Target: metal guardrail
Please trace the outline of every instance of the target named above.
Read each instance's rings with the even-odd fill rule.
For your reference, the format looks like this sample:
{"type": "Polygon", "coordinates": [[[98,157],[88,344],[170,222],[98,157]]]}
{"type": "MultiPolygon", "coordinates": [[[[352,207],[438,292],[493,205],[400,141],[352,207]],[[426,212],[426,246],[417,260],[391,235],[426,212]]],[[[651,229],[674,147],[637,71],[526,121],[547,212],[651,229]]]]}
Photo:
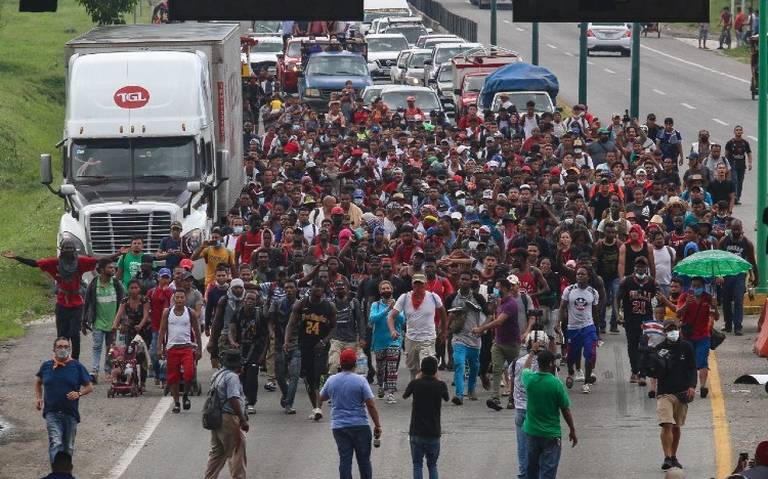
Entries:
{"type": "Polygon", "coordinates": [[[413,6],[424,14],[440,24],[444,28],[450,32],[459,36],[470,42],[477,42],[477,23],[451,12],[440,3],[434,0],[408,0],[413,6]]]}

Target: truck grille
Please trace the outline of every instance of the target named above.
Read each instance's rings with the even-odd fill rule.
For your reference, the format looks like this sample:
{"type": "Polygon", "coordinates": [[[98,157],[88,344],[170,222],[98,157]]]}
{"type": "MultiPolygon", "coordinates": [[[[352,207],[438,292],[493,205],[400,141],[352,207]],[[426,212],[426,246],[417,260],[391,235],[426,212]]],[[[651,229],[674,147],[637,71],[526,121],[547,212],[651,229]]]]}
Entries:
{"type": "Polygon", "coordinates": [[[144,250],[153,253],[157,251],[161,240],[168,235],[170,230],[171,216],[170,212],[157,211],[153,212],[131,213],[120,213],[112,212],[91,214],[89,221],[89,235],[93,254],[111,254],[118,251],[121,247],[130,245],[131,239],[135,236],[142,236],[144,243],[144,250]]]}

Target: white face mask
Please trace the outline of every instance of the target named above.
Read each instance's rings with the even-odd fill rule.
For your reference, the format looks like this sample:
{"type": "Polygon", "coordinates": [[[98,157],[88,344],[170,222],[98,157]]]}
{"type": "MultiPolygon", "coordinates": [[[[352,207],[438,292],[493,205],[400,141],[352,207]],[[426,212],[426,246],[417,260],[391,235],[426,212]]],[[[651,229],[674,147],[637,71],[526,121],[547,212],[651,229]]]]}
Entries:
{"type": "Polygon", "coordinates": [[[69,357],[70,353],[70,349],[68,348],[59,348],[55,350],[55,354],[58,360],[65,360],[69,357]]]}
{"type": "Polygon", "coordinates": [[[671,330],[666,333],[666,337],[669,341],[674,342],[678,341],[680,332],[678,331],[680,330],[671,330]]]}

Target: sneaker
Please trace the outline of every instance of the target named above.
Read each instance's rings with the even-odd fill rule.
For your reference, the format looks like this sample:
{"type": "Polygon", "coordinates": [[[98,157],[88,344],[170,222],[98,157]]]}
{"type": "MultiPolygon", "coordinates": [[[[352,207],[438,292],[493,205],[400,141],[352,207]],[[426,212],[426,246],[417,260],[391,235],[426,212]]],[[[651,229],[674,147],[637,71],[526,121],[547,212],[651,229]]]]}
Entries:
{"type": "Polygon", "coordinates": [[[395,398],[394,394],[390,393],[386,395],[386,403],[389,404],[394,404],[397,402],[395,398]]]}
{"type": "Polygon", "coordinates": [[[309,418],[315,421],[319,421],[323,417],[322,410],[319,408],[314,408],[309,418]]]}
{"type": "Polygon", "coordinates": [[[514,401],[512,396],[510,396],[510,398],[507,403],[506,408],[506,409],[511,410],[515,409],[515,406],[514,401]]]}
{"type": "Polygon", "coordinates": [[[589,384],[584,384],[582,387],[582,393],[585,394],[590,394],[591,391],[590,386],[589,384]]]}
{"type": "Polygon", "coordinates": [[[647,395],[649,396],[647,397],[653,399],[656,398],[656,391],[652,390],[650,391],[648,391],[647,395]]]}
{"type": "Polygon", "coordinates": [[[277,387],[276,383],[272,381],[268,381],[270,382],[265,383],[264,388],[266,390],[272,392],[276,391],[277,387]]]}
{"type": "Polygon", "coordinates": [[[248,414],[256,414],[255,405],[252,404],[249,404],[246,406],[246,410],[248,414]]]}
{"type": "Polygon", "coordinates": [[[478,396],[476,395],[475,391],[470,391],[468,395],[468,399],[471,401],[476,401],[478,400],[478,396]]]}
{"type": "Polygon", "coordinates": [[[380,387],[377,392],[377,396],[379,399],[383,399],[385,397],[385,393],[384,389],[380,387]]]}
{"type": "Polygon", "coordinates": [[[674,465],[672,458],[669,457],[665,457],[661,467],[662,470],[666,470],[670,469],[675,466],[674,465]]]}
{"type": "Polygon", "coordinates": [[[684,468],[681,464],[676,457],[677,456],[672,456],[671,459],[674,468],[675,467],[680,469],[684,469],[684,468]]]}
{"type": "Polygon", "coordinates": [[[700,396],[702,399],[707,397],[708,396],[709,388],[707,387],[701,387],[700,390],[700,396]]]}
{"type": "Polygon", "coordinates": [[[641,377],[638,378],[638,386],[643,387],[647,386],[647,383],[646,378],[641,376],[641,377]]]}
{"type": "Polygon", "coordinates": [[[580,369],[579,368],[576,372],[575,377],[575,381],[580,382],[584,382],[585,378],[584,372],[580,369]]]}
{"type": "Polygon", "coordinates": [[[630,379],[630,383],[634,383],[632,384],[638,383],[638,375],[636,374],[632,374],[630,379]]]}
{"type": "Polygon", "coordinates": [[[160,386],[161,384],[161,383],[160,379],[156,377],[154,380],[155,387],[156,386],[160,386]]]}
{"type": "Polygon", "coordinates": [[[722,332],[728,332],[728,333],[732,332],[732,326],[728,325],[727,325],[722,328],[721,329],[722,332]]]}
{"type": "Polygon", "coordinates": [[[191,403],[188,397],[186,396],[185,395],[182,399],[182,403],[184,411],[185,410],[189,410],[191,407],[191,403]]]}
{"type": "Polygon", "coordinates": [[[173,407],[172,410],[173,413],[176,414],[180,413],[181,409],[180,404],[179,402],[175,402],[173,407]]]}
{"type": "Polygon", "coordinates": [[[743,334],[742,329],[735,329],[734,334],[736,336],[743,336],[743,334]]]}
{"type": "Polygon", "coordinates": [[[459,406],[463,405],[463,400],[457,396],[454,396],[451,401],[454,405],[459,406]]]}
{"type": "Polygon", "coordinates": [[[566,379],[566,386],[569,390],[570,389],[573,387],[574,383],[574,377],[569,375],[566,379]]]}
{"type": "Polygon", "coordinates": [[[500,403],[499,399],[495,398],[491,398],[493,399],[488,399],[486,402],[487,407],[492,409],[496,411],[501,411],[503,408],[500,403]]]}
{"type": "Polygon", "coordinates": [[[285,406],[284,411],[285,414],[288,415],[294,415],[296,414],[296,410],[291,406],[285,406]]]}
{"type": "Polygon", "coordinates": [[[286,401],[284,397],[281,397],[280,400],[280,404],[281,408],[285,408],[287,406],[286,401]]]}
{"type": "Polygon", "coordinates": [[[91,374],[90,377],[91,382],[93,385],[97,385],[98,383],[98,374],[91,374]]]}

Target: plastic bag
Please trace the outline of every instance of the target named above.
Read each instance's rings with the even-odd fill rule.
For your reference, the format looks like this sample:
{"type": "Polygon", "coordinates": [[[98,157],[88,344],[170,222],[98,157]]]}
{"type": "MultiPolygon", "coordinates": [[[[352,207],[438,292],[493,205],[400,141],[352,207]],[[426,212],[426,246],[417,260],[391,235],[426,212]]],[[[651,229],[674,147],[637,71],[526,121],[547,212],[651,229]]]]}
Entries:
{"type": "Polygon", "coordinates": [[[356,366],[356,373],[362,375],[368,375],[368,363],[367,358],[364,352],[360,349],[357,353],[356,366]]]}

